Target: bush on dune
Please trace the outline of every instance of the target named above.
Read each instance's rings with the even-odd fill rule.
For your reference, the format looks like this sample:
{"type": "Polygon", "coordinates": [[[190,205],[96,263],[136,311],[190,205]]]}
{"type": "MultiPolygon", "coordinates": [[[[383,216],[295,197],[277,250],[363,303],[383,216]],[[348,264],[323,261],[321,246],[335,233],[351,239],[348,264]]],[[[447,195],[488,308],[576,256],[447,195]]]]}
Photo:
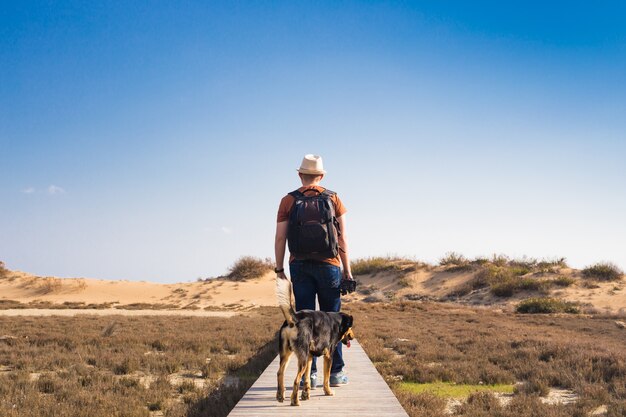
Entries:
{"type": "Polygon", "coordinates": [[[459,266],[468,264],[469,260],[462,255],[458,253],[454,252],[447,252],[444,257],[440,259],[439,264],[442,266],[459,266]]]}
{"type": "Polygon", "coordinates": [[[257,278],[274,269],[273,263],[270,258],[262,259],[250,256],[243,256],[236,261],[229,269],[228,278],[235,281],[241,281],[249,279],[257,278]]]}
{"type": "Polygon", "coordinates": [[[609,262],[601,262],[587,267],[582,270],[583,277],[600,281],[616,281],[621,279],[623,275],[623,271],[614,264],[609,262]]]}
{"type": "Polygon", "coordinates": [[[511,297],[518,293],[525,291],[530,292],[547,293],[550,287],[571,285],[574,281],[564,277],[557,282],[552,279],[542,279],[538,277],[547,273],[554,274],[558,272],[560,268],[567,266],[564,258],[558,258],[554,260],[546,260],[538,261],[532,258],[513,259],[503,255],[495,255],[490,258],[479,257],[474,260],[469,260],[462,256],[455,253],[450,253],[440,261],[441,266],[447,266],[446,271],[477,270],[473,278],[462,286],[454,290],[450,295],[455,297],[464,296],[475,290],[486,288],[494,295],[500,297],[511,297]]]}
{"type": "Polygon", "coordinates": [[[385,257],[373,257],[356,259],[351,262],[351,268],[353,275],[364,275],[387,271],[406,272],[412,271],[423,264],[406,258],[387,256],[385,257]]]}
{"type": "Polygon", "coordinates": [[[561,313],[567,313],[576,314],[580,312],[580,310],[577,304],[572,302],[569,302],[553,298],[530,298],[519,303],[516,309],[517,313],[538,314],[561,313]]]}

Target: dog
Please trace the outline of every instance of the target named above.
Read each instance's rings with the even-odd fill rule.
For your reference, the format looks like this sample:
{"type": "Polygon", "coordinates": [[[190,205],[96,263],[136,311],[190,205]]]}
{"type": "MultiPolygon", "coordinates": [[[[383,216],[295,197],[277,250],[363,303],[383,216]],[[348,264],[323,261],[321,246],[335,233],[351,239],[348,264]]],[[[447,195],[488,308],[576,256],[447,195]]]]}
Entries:
{"type": "Polygon", "coordinates": [[[354,335],[352,329],[353,317],[344,313],[307,310],[295,311],[292,285],[289,279],[277,278],[276,288],[279,306],[285,318],[284,322],[279,331],[279,349],[280,363],[277,378],[278,385],[276,397],[279,403],[284,401],[284,372],[293,352],[298,360],[298,369],[291,396],[291,405],[296,406],[300,405],[298,397],[299,382],[304,378],[304,385],[301,396],[301,400],[308,400],[310,395],[310,375],[313,356],[324,356],[324,374],[323,387],[325,395],[330,396],[334,395],[329,382],[333,354],[339,342],[343,343],[349,347],[354,335]]]}

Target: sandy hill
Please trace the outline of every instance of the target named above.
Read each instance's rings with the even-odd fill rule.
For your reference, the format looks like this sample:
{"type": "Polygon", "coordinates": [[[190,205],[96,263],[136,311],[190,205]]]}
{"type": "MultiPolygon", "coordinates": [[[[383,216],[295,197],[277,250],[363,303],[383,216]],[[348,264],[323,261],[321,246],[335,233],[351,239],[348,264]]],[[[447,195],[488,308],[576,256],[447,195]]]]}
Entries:
{"type": "Polygon", "coordinates": [[[274,305],[275,300],[274,283],[274,274],[269,272],[259,277],[245,281],[233,281],[226,278],[218,278],[201,282],[170,284],[163,284],[146,282],[118,281],[83,278],[70,278],[40,277],[17,271],[9,271],[4,278],[0,279],[0,305],[4,308],[19,308],[32,307],[43,308],[56,307],[100,309],[104,308],[131,309],[171,309],[204,310],[224,309],[239,310],[262,305],[274,305]]]}
{"type": "MultiPolygon", "coordinates": [[[[404,259],[372,258],[355,262],[356,278],[359,282],[358,291],[345,297],[344,302],[363,300],[370,302],[383,302],[395,299],[430,300],[512,309],[520,300],[532,297],[552,297],[579,303],[587,310],[598,312],[626,313],[626,296],[624,278],[607,281],[585,277],[583,272],[568,267],[562,262],[549,262],[498,260],[469,261],[462,259],[435,266],[404,259]]],[[[274,274],[268,269],[254,278],[239,280],[223,277],[197,282],[173,284],[76,278],[41,277],[22,272],[6,270],[0,280],[0,309],[32,308],[105,309],[114,308],[120,310],[172,309],[190,311],[205,311],[222,310],[241,311],[258,306],[275,305],[274,274]]]]}
{"type": "Polygon", "coordinates": [[[490,263],[480,264],[467,263],[459,265],[454,264],[434,266],[400,259],[396,260],[387,260],[370,271],[356,276],[359,283],[359,294],[347,297],[347,300],[383,301],[389,299],[403,299],[454,302],[468,305],[489,306],[506,309],[511,309],[522,300],[530,298],[547,297],[578,303],[587,311],[617,313],[626,313],[626,284],[623,277],[609,281],[585,277],[582,271],[562,265],[516,266],[514,260],[512,264],[495,265],[490,263]]]}

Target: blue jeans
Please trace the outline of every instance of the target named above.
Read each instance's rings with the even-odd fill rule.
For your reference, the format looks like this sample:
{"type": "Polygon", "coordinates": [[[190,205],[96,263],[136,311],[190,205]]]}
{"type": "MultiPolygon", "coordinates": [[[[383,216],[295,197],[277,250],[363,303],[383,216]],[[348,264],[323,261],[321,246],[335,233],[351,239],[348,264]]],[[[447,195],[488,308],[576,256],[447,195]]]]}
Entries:
{"type": "MultiPolygon", "coordinates": [[[[289,265],[296,306],[297,311],[306,309],[315,310],[315,299],[317,295],[319,305],[321,311],[330,312],[339,312],[341,307],[340,286],[342,277],[340,268],[337,266],[318,261],[306,260],[294,260],[289,265]]],[[[342,344],[339,342],[334,353],[331,371],[333,374],[341,371],[344,366],[342,355],[342,344]]],[[[314,356],[311,368],[311,372],[316,372],[316,359],[314,356]]]]}

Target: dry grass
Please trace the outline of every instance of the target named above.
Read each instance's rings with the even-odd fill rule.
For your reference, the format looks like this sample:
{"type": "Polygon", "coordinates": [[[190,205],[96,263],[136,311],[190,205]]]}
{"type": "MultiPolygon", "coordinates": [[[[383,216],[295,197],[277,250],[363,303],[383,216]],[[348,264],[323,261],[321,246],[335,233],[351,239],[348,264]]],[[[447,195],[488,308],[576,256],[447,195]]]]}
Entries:
{"type": "Polygon", "coordinates": [[[6,278],[6,277],[9,272],[10,271],[6,269],[4,262],[0,261],[0,279],[2,279],[6,278]]]}
{"type": "Polygon", "coordinates": [[[160,411],[167,416],[225,416],[276,354],[275,334],[281,319],[278,309],[259,309],[250,315],[230,318],[166,317],[99,317],[89,316],[67,317],[0,317],[0,334],[12,337],[0,339],[0,415],[10,417],[60,417],[149,416],[151,411],[160,411]],[[226,374],[232,383],[224,384],[226,374]]]}
{"type": "Polygon", "coordinates": [[[351,262],[351,270],[354,276],[372,274],[393,271],[391,272],[405,273],[413,271],[422,267],[428,267],[425,263],[401,257],[389,256],[383,257],[373,257],[356,259],[351,262]]]}
{"type": "Polygon", "coordinates": [[[257,278],[274,269],[274,263],[270,258],[262,259],[250,256],[243,256],[236,261],[229,269],[227,278],[234,281],[240,281],[250,279],[257,278]]]}
{"type": "Polygon", "coordinates": [[[16,300],[0,300],[0,310],[11,309],[30,309],[34,308],[39,309],[105,309],[112,308],[116,303],[109,302],[101,303],[93,303],[87,304],[83,302],[72,302],[68,301],[61,303],[55,303],[48,301],[35,300],[28,303],[24,303],[16,300]]]}
{"type": "Polygon", "coordinates": [[[177,309],[180,307],[178,304],[166,303],[145,303],[134,303],[123,305],[119,305],[115,306],[116,309],[131,310],[166,310],[177,309]]]}
{"type": "Polygon", "coordinates": [[[60,278],[52,277],[44,277],[39,280],[37,284],[39,290],[41,294],[51,294],[59,292],[63,286],[62,280],[60,278]]]}
{"type": "Polygon", "coordinates": [[[576,281],[574,278],[565,276],[558,276],[558,277],[551,281],[554,286],[561,287],[568,287],[573,285],[576,281]]]}
{"type": "MultiPolygon", "coordinates": [[[[448,272],[455,272],[468,271],[473,269],[476,264],[471,262],[464,256],[455,252],[448,252],[444,257],[439,260],[439,265],[444,266],[448,272]]],[[[478,264],[478,265],[482,264],[482,258],[478,264]]]]}
{"type": "Polygon", "coordinates": [[[75,287],[77,291],[84,291],[87,287],[88,286],[86,280],[84,279],[78,279],[73,283],[75,283],[75,287]]]}
{"type": "Polygon", "coordinates": [[[594,280],[603,281],[616,281],[621,280],[623,275],[623,271],[613,264],[608,262],[601,262],[587,267],[581,270],[583,277],[594,280]]]}
{"type": "Polygon", "coordinates": [[[389,383],[410,416],[440,417],[445,415],[445,400],[428,393],[417,394],[403,389],[399,381],[418,383],[434,383],[440,381],[459,384],[523,384],[508,405],[501,405],[491,393],[473,394],[466,403],[451,410],[454,416],[560,417],[585,416],[596,407],[607,404],[609,416],[616,416],[626,408],[626,352],[623,348],[626,338],[626,333],[615,325],[612,319],[599,317],[530,315],[505,314],[485,309],[474,309],[455,305],[404,301],[387,304],[351,303],[345,307],[355,316],[355,333],[377,368],[389,383]],[[539,396],[552,386],[573,390],[580,398],[574,405],[545,405],[539,396]]]}

